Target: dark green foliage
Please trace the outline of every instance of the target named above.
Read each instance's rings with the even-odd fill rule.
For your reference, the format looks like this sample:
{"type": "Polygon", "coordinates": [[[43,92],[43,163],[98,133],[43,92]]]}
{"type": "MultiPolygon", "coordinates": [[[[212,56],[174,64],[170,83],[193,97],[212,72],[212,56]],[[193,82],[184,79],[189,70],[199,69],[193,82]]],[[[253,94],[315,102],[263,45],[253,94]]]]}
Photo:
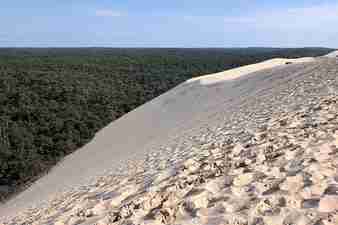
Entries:
{"type": "Polygon", "coordinates": [[[328,53],[330,49],[315,48],[299,49],[281,49],[259,48],[233,49],[109,49],[92,48],[88,49],[0,49],[0,199],[7,196],[19,187],[35,179],[58,162],[61,158],[82,146],[91,140],[96,132],[112,121],[142,104],[161,94],[178,84],[194,76],[222,71],[231,68],[256,62],[275,57],[287,57],[316,56],[328,53]]]}

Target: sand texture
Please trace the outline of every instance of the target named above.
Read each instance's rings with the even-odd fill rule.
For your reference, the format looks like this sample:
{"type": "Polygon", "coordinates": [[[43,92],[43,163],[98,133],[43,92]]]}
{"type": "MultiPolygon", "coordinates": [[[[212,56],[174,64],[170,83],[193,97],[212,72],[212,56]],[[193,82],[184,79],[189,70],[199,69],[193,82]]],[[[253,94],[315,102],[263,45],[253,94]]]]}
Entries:
{"type": "Polygon", "coordinates": [[[187,81],[168,92],[129,113],[100,131],[92,142],[66,158],[46,176],[42,178],[26,191],[0,207],[0,223],[13,225],[34,224],[68,225],[149,224],[269,224],[273,225],[286,224],[337,224],[338,198],[337,170],[338,120],[338,60],[332,56],[291,60],[277,59],[187,81]]]}
{"type": "Polygon", "coordinates": [[[202,76],[188,80],[187,82],[199,81],[202,85],[205,85],[214,84],[218,82],[229,81],[236,79],[237,79],[251,73],[266,69],[270,69],[275,67],[278,66],[289,64],[301,63],[310,62],[314,60],[314,58],[308,57],[304,58],[292,59],[277,58],[258,63],[240,67],[222,72],[208,75],[202,76]]]}

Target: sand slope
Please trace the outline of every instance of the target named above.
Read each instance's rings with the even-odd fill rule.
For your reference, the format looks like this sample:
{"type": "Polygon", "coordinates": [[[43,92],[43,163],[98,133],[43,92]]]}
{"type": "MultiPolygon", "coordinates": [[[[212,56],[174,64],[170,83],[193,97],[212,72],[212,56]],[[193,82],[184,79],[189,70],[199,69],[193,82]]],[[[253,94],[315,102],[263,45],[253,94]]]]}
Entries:
{"type": "Polygon", "coordinates": [[[188,80],[187,82],[192,82],[197,80],[201,82],[200,83],[204,85],[213,84],[218,82],[227,81],[233,80],[248,74],[251,73],[266,69],[270,69],[277,66],[283,65],[287,63],[301,63],[310,62],[314,60],[314,58],[308,57],[304,57],[306,58],[290,59],[277,58],[258,63],[240,67],[238,68],[232,69],[218,73],[199,77],[188,80]]]}
{"type": "Polygon", "coordinates": [[[258,90],[271,89],[283,82],[287,82],[293,77],[309,72],[318,67],[318,59],[307,58],[303,59],[276,59],[227,71],[221,73],[195,78],[185,82],[164,94],[129,113],[98,132],[94,140],[79,150],[67,157],[47,175],[39,180],[27,190],[0,207],[0,216],[13,215],[25,208],[35,204],[43,202],[57,193],[71,188],[75,188],[88,183],[92,179],[105,172],[117,172],[124,169],[125,161],[133,157],[141,157],[150,150],[155,151],[163,150],[159,146],[169,145],[170,140],[184,135],[188,132],[205,127],[206,123],[212,125],[218,124],[221,118],[225,118],[245,96],[253,96],[258,90]],[[284,65],[288,61],[293,61],[292,65],[284,65]]]}
{"type": "Polygon", "coordinates": [[[325,56],[325,57],[334,58],[338,56],[338,51],[333,51],[335,52],[332,52],[325,56]]]}

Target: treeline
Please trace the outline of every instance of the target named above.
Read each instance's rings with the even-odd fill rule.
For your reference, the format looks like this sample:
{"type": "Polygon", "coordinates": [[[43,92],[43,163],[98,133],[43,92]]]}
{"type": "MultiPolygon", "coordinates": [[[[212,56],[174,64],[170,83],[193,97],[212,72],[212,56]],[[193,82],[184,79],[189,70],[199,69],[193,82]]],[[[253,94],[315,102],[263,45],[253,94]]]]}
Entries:
{"type": "Polygon", "coordinates": [[[275,57],[292,57],[315,56],[327,54],[332,49],[316,48],[289,49],[254,48],[236,49],[123,49],[90,48],[86,49],[0,49],[0,199],[4,199],[24,185],[32,181],[52,167],[61,159],[90,141],[94,136],[96,132],[117,118],[159,95],[187,79],[205,74],[217,72],[243,65],[249,64],[275,57]]]}

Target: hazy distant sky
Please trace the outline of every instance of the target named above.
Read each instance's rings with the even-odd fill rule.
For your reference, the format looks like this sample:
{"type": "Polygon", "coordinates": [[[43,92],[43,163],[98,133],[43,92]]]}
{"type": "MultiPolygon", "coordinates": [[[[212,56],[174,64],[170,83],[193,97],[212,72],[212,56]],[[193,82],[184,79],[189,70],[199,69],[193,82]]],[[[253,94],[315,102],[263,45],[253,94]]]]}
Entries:
{"type": "Polygon", "coordinates": [[[338,1],[308,0],[170,0],[29,0],[3,0],[0,4],[0,46],[5,47],[9,46],[18,47],[24,46],[39,47],[46,47],[50,46],[61,47],[75,46],[79,47],[94,46],[121,47],[225,47],[270,46],[291,47],[304,46],[322,46],[338,48],[338,1]]]}

